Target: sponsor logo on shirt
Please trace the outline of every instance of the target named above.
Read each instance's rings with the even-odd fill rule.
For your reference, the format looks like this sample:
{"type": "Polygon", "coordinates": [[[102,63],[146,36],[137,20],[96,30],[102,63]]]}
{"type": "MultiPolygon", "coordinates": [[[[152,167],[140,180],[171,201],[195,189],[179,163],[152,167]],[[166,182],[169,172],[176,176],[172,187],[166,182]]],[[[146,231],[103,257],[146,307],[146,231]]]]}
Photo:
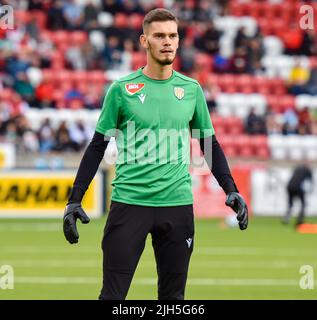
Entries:
{"type": "Polygon", "coordinates": [[[125,87],[126,91],[131,95],[133,95],[138,92],[144,87],[144,83],[129,83],[131,84],[126,84],[125,87]]]}

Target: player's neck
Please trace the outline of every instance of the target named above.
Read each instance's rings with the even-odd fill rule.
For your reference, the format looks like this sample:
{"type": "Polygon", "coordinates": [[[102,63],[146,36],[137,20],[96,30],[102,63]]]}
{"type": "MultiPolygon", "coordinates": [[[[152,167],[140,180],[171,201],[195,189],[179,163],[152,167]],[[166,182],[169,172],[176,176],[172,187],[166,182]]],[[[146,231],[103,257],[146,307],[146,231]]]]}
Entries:
{"type": "Polygon", "coordinates": [[[143,74],[152,79],[157,80],[164,80],[168,79],[172,76],[173,72],[173,68],[172,64],[163,66],[156,64],[147,64],[143,69],[143,74]]]}

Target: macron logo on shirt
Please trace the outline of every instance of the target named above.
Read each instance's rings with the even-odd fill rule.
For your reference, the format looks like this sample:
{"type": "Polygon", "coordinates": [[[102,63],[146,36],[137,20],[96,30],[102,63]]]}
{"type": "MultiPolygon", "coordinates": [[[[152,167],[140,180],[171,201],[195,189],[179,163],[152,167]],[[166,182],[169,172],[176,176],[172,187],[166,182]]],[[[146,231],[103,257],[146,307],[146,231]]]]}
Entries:
{"type": "Polygon", "coordinates": [[[125,87],[126,91],[131,95],[133,95],[138,92],[144,87],[144,83],[129,83],[131,84],[126,84],[125,87]]]}

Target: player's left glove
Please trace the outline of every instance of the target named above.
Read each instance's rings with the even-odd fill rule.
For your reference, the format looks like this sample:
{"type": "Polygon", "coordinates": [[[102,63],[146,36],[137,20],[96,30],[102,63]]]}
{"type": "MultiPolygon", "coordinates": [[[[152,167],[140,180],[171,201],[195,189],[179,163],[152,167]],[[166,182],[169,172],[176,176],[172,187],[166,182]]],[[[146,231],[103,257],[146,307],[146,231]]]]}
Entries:
{"type": "Polygon", "coordinates": [[[237,219],[239,223],[240,230],[244,230],[247,229],[248,223],[248,209],[246,204],[243,198],[239,193],[235,192],[229,192],[227,196],[225,204],[233,209],[237,214],[237,219]]]}
{"type": "Polygon", "coordinates": [[[77,229],[76,223],[77,219],[81,219],[80,220],[83,224],[87,224],[90,220],[82,208],[80,203],[71,203],[67,204],[65,209],[63,221],[63,229],[65,237],[71,244],[77,243],[79,238],[79,235],[77,229]]]}

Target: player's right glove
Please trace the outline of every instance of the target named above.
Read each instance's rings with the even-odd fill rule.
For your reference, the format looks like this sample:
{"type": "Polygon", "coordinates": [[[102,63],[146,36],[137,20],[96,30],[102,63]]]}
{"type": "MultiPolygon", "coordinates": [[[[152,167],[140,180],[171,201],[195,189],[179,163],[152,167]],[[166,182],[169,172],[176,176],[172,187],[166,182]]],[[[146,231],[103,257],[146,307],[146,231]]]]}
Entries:
{"type": "Polygon", "coordinates": [[[65,209],[63,221],[63,231],[66,239],[72,244],[77,243],[79,238],[79,235],[77,229],[76,222],[78,218],[83,224],[87,224],[90,220],[83,209],[82,208],[80,203],[70,203],[68,204],[67,204],[65,209]]]}
{"type": "Polygon", "coordinates": [[[237,192],[229,192],[227,196],[225,204],[233,209],[237,214],[237,219],[239,223],[240,230],[244,230],[247,229],[248,223],[248,209],[246,204],[242,196],[237,192]]]}

